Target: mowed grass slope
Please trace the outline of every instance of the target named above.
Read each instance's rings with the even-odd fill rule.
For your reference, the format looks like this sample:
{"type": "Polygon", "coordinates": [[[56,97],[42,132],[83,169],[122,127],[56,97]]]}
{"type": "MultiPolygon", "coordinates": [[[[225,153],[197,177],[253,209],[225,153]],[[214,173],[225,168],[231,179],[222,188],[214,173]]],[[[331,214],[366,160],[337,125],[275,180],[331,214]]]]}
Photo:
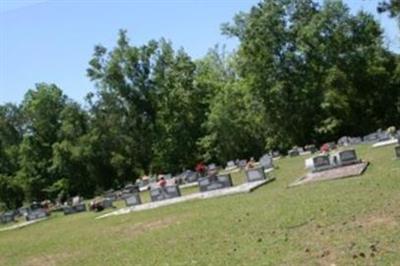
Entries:
{"type": "Polygon", "coordinates": [[[0,232],[0,265],[7,265],[332,265],[400,265],[400,160],[394,160],[394,150],[393,146],[373,150],[369,145],[357,146],[358,156],[372,163],[361,177],[316,183],[288,189],[288,184],[304,173],[304,157],[286,158],[276,162],[278,169],[273,173],[277,180],[251,193],[213,199],[193,201],[156,209],[98,220],[93,219],[99,214],[87,213],[68,216],[57,215],[48,220],[19,230],[0,232]]]}

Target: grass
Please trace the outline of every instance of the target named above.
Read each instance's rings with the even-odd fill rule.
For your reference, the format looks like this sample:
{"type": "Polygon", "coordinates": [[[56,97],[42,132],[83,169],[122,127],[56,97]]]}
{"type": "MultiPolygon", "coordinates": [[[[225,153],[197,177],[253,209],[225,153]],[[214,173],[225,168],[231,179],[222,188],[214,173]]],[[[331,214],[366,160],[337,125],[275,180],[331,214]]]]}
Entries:
{"type": "MultiPolygon", "coordinates": [[[[287,188],[288,184],[304,173],[304,157],[285,158],[275,162],[278,167],[274,174],[277,180],[251,193],[212,199],[192,201],[156,209],[98,220],[94,219],[98,214],[88,212],[69,216],[55,215],[48,220],[19,230],[0,232],[0,265],[334,265],[400,265],[400,160],[394,160],[394,146],[373,149],[368,145],[361,145],[356,148],[360,157],[372,163],[361,177],[310,184],[293,188],[287,188]]],[[[240,183],[243,179],[243,173],[234,176],[234,183],[240,183]]],[[[195,192],[195,188],[183,190],[183,194],[195,192]]]]}

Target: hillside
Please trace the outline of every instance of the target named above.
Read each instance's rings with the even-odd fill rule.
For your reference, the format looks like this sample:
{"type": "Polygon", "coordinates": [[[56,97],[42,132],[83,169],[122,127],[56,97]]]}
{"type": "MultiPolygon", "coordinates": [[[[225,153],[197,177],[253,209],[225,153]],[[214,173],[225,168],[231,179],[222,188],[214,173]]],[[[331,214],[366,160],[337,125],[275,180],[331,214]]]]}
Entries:
{"type": "Polygon", "coordinates": [[[399,265],[400,255],[400,160],[394,160],[393,146],[373,150],[369,145],[359,145],[357,149],[359,157],[372,163],[361,177],[312,184],[288,189],[288,184],[304,173],[304,157],[285,158],[276,162],[277,168],[274,172],[277,180],[251,193],[207,200],[187,202],[171,206],[99,220],[93,219],[99,214],[87,213],[68,216],[54,215],[48,220],[19,230],[0,232],[0,265],[354,265],[399,265]]]}

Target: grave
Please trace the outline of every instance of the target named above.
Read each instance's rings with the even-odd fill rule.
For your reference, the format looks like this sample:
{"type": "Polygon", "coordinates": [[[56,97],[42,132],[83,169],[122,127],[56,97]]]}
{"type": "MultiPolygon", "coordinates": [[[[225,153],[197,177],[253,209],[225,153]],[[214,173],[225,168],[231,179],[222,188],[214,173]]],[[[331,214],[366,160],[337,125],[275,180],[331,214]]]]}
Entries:
{"type": "Polygon", "coordinates": [[[247,164],[247,160],[241,160],[238,162],[238,166],[242,169],[245,168],[247,164]]]}
{"type": "Polygon", "coordinates": [[[288,155],[291,157],[295,157],[300,155],[300,152],[298,148],[296,147],[288,151],[288,155]]]}
{"type": "Polygon", "coordinates": [[[246,176],[247,182],[252,182],[266,180],[267,178],[264,167],[259,167],[255,168],[251,168],[247,170],[246,171],[246,176]]]}
{"type": "Polygon", "coordinates": [[[88,211],[87,210],[85,203],[84,203],[82,198],[78,196],[77,196],[72,199],[72,204],[70,205],[64,206],[63,209],[64,215],[67,215],[76,213],[88,211]]]}
{"type": "Polygon", "coordinates": [[[190,170],[185,172],[184,177],[185,183],[190,183],[197,182],[197,181],[199,177],[198,173],[194,171],[190,171],[190,170]]]}
{"type": "Polygon", "coordinates": [[[126,196],[124,200],[125,200],[126,207],[127,206],[133,206],[141,204],[141,199],[139,193],[132,193],[134,194],[126,195],[126,196]]]}
{"type": "Polygon", "coordinates": [[[318,150],[314,144],[308,144],[310,145],[306,145],[304,148],[306,152],[313,153],[317,152],[318,150]]]}
{"type": "Polygon", "coordinates": [[[104,198],[107,198],[111,200],[112,201],[116,201],[118,199],[117,195],[115,191],[111,189],[111,190],[106,191],[104,195],[104,198]]]}
{"type": "Polygon", "coordinates": [[[64,216],[65,215],[67,215],[76,213],[88,211],[87,210],[85,203],[79,203],[79,204],[68,206],[63,207],[64,216]]]}
{"type": "Polygon", "coordinates": [[[229,174],[225,174],[221,175],[215,176],[210,176],[203,178],[198,181],[199,185],[200,192],[210,191],[225,188],[231,187],[232,186],[232,182],[231,175],[229,174]]]}
{"type": "Polygon", "coordinates": [[[327,154],[323,154],[312,157],[305,160],[306,168],[310,170],[310,172],[289,185],[289,187],[311,182],[337,179],[354,176],[360,175],[364,172],[368,165],[368,162],[363,162],[357,158],[357,155],[354,149],[348,149],[346,150],[339,151],[331,155],[327,154]]]}
{"type": "Polygon", "coordinates": [[[4,224],[7,223],[9,223],[15,221],[15,218],[17,214],[16,211],[8,211],[0,215],[0,222],[4,224]]]}
{"type": "Polygon", "coordinates": [[[194,200],[208,199],[217,197],[221,197],[241,193],[249,193],[275,179],[270,177],[269,179],[265,180],[251,182],[247,182],[240,185],[218,190],[214,190],[205,192],[199,192],[183,196],[160,201],[144,203],[139,205],[124,208],[99,216],[95,219],[100,219],[113,216],[127,214],[133,212],[137,212],[161,207],[194,200]]]}
{"type": "Polygon", "coordinates": [[[337,152],[332,156],[334,166],[343,166],[353,164],[360,163],[360,161],[357,157],[356,152],[354,149],[348,149],[350,150],[345,150],[337,152]]]}
{"type": "Polygon", "coordinates": [[[395,149],[396,159],[400,159],[400,144],[399,146],[395,146],[395,149]]]}
{"type": "Polygon", "coordinates": [[[267,154],[266,154],[262,156],[259,161],[261,165],[264,169],[265,170],[273,168],[273,160],[271,156],[267,154]]]}
{"type": "Polygon", "coordinates": [[[37,208],[39,209],[30,209],[27,214],[26,216],[26,220],[29,221],[40,219],[46,218],[50,215],[48,213],[45,209],[41,208],[37,208]]]}
{"type": "Polygon", "coordinates": [[[163,187],[159,187],[151,188],[150,193],[151,201],[159,201],[172,198],[179,197],[181,196],[181,193],[178,185],[170,185],[163,187]]]}
{"type": "Polygon", "coordinates": [[[318,155],[312,158],[312,166],[310,167],[312,171],[312,172],[323,171],[329,169],[333,167],[333,164],[331,163],[330,156],[328,155],[318,155]]]}

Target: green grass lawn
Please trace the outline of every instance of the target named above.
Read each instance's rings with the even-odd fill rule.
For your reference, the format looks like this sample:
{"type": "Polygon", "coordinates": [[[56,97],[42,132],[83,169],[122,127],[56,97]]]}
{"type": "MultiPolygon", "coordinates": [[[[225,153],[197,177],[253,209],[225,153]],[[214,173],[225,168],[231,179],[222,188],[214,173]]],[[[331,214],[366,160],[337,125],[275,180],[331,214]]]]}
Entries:
{"type": "MultiPolygon", "coordinates": [[[[394,160],[394,145],[373,150],[369,145],[357,146],[358,155],[371,163],[365,173],[359,177],[310,184],[287,189],[288,184],[305,173],[304,166],[305,157],[285,158],[274,163],[279,167],[273,174],[278,179],[251,193],[182,203],[161,208],[98,220],[93,219],[99,214],[89,212],[67,216],[60,214],[54,215],[50,219],[19,230],[0,232],[0,265],[334,265],[400,265],[400,160],[394,160]]],[[[243,178],[243,173],[234,176],[235,184],[240,183],[243,178]]],[[[195,192],[196,188],[183,190],[183,194],[195,192]]],[[[145,202],[148,196],[145,192],[142,197],[145,202]]]]}

